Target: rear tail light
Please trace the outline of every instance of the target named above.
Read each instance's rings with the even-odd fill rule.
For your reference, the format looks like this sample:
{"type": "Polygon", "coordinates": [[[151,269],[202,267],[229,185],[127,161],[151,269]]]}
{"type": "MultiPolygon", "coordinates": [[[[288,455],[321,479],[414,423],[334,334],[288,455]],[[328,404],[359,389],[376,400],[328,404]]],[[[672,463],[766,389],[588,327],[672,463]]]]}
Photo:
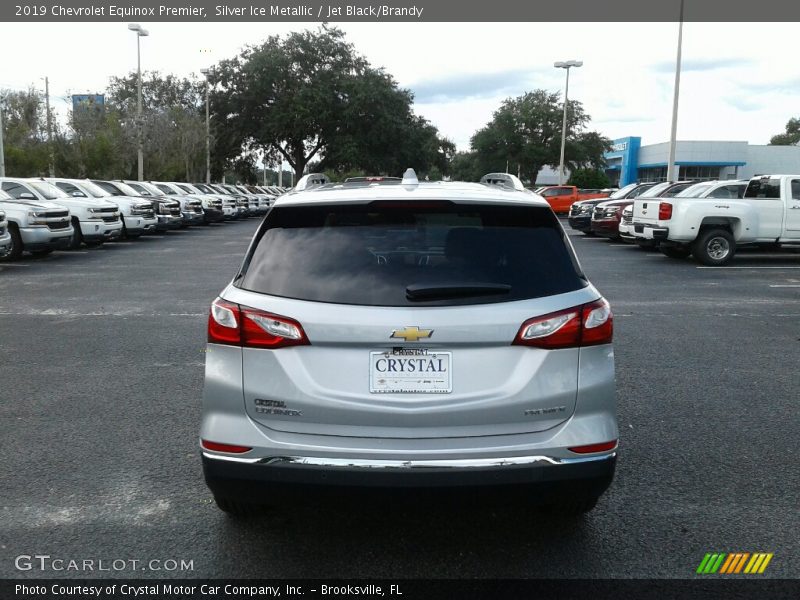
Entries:
{"type": "Polygon", "coordinates": [[[277,349],[284,347],[310,344],[300,323],[292,319],[228,302],[218,298],[212,304],[208,321],[208,341],[212,343],[250,347],[277,349]]]}
{"type": "Polygon", "coordinates": [[[608,451],[616,448],[618,443],[616,440],[606,442],[574,447],[570,447],[567,449],[574,453],[583,454],[602,452],[608,451]]]}
{"type": "Polygon", "coordinates": [[[672,216],[673,204],[666,202],[661,202],[659,206],[658,217],[659,220],[670,220],[672,216]]]}
{"type": "Polygon", "coordinates": [[[513,344],[549,349],[571,348],[611,343],[613,336],[613,318],[608,301],[601,299],[591,303],[565,310],[529,319],[522,324],[513,344]]]}
{"type": "Polygon", "coordinates": [[[204,449],[219,452],[223,452],[235,454],[242,454],[253,449],[250,447],[219,443],[206,440],[202,440],[201,444],[204,449]]]}

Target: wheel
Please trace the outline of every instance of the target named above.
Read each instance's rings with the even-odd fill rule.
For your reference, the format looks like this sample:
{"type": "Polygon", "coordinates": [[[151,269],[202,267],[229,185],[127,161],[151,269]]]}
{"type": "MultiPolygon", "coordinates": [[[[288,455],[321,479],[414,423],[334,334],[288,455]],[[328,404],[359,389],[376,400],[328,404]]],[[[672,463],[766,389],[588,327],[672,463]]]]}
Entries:
{"type": "Polygon", "coordinates": [[[72,223],[74,231],[72,239],[70,243],[70,249],[74,250],[80,248],[83,242],[83,238],[82,233],[80,228],[80,224],[77,218],[73,218],[72,223]]]}
{"type": "Polygon", "coordinates": [[[657,245],[655,240],[636,238],[635,244],[643,249],[654,249],[657,245]]]}
{"type": "Polygon", "coordinates": [[[9,233],[11,237],[11,243],[3,259],[8,260],[15,260],[19,259],[23,251],[23,244],[22,239],[16,224],[14,223],[9,223],[9,233]]]}
{"type": "Polygon", "coordinates": [[[677,246],[670,246],[668,247],[660,247],[661,252],[668,257],[678,259],[685,259],[689,257],[691,253],[691,249],[689,248],[677,246]]]}
{"type": "Polygon", "coordinates": [[[249,503],[216,496],[214,496],[215,503],[219,509],[233,517],[242,518],[254,516],[262,512],[262,507],[256,504],[249,503]]]}
{"type": "Polygon", "coordinates": [[[91,247],[97,247],[101,246],[104,242],[104,240],[97,240],[93,241],[85,241],[86,246],[91,247]]]}
{"type": "Polygon", "coordinates": [[[33,256],[38,258],[46,256],[52,253],[54,251],[51,249],[46,249],[42,250],[30,251],[33,256]]]}
{"type": "Polygon", "coordinates": [[[703,264],[709,266],[722,266],[727,264],[732,260],[736,249],[735,242],[732,235],[729,231],[722,229],[710,229],[701,232],[692,247],[692,253],[697,260],[703,264]]]}

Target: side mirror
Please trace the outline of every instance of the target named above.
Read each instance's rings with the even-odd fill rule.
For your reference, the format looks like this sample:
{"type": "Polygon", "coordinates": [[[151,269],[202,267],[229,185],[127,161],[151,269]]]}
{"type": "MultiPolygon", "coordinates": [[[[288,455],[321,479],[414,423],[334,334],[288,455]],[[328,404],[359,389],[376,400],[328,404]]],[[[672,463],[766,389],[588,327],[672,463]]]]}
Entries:
{"type": "Polygon", "coordinates": [[[19,199],[30,200],[35,200],[37,199],[35,195],[29,192],[23,192],[19,194],[19,199]]]}

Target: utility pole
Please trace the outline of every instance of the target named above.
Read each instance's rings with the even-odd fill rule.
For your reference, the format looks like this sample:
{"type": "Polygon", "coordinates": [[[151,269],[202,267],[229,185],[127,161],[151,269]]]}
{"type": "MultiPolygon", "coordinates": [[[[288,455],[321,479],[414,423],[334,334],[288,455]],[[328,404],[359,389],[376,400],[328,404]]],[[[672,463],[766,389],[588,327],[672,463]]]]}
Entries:
{"type": "Polygon", "coordinates": [[[554,68],[562,68],[566,70],[566,78],[564,100],[562,127],[559,170],[559,185],[563,185],[564,182],[565,168],[564,164],[565,160],[565,145],[567,130],[568,97],[569,81],[569,76],[570,68],[574,67],[578,68],[584,65],[582,61],[571,60],[564,62],[558,62],[554,63],[554,68]]]}
{"type": "Polygon", "coordinates": [[[684,5],[684,0],[681,0],[680,7],[678,42],[675,77],[671,132],[666,180],[671,182],[676,180],[676,167],[675,163],[676,147],[679,94],[681,67],[682,33],[684,5]]]}
{"type": "Polygon", "coordinates": [[[278,169],[278,187],[282,188],[282,182],[283,164],[283,160],[282,158],[279,162],[278,169]]]}
{"type": "Polygon", "coordinates": [[[3,106],[1,101],[0,103],[0,177],[5,177],[5,169],[4,152],[3,129],[3,106]]]}
{"type": "Polygon", "coordinates": [[[142,89],[140,38],[150,35],[148,31],[144,29],[138,24],[129,24],[128,29],[135,32],[137,36],[137,139],[138,181],[143,181],[143,163],[142,116],[142,89]]]}
{"type": "Polygon", "coordinates": [[[49,177],[55,177],[54,158],[54,153],[52,141],[52,128],[50,107],[49,84],[49,80],[47,76],[44,78],[45,82],[46,118],[48,141],[49,167],[49,177]]]}
{"type": "Polygon", "coordinates": [[[209,69],[205,68],[200,71],[205,77],[206,81],[205,100],[206,133],[206,184],[211,184],[210,169],[210,127],[209,104],[209,87],[210,87],[208,75],[209,75],[209,69]]]}

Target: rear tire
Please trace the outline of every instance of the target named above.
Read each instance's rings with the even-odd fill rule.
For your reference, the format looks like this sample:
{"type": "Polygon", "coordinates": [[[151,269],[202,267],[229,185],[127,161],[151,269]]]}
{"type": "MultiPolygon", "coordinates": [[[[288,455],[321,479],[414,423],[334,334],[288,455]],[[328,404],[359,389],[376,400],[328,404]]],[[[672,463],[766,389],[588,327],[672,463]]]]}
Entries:
{"type": "Polygon", "coordinates": [[[54,251],[51,249],[43,249],[45,250],[41,250],[31,251],[31,253],[34,257],[39,258],[46,256],[52,253],[54,251]]]}
{"type": "Polygon", "coordinates": [[[15,223],[9,223],[8,227],[11,238],[11,244],[9,247],[7,252],[4,257],[0,257],[3,260],[16,260],[20,258],[23,252],[24,247],[20,233],[15,223]]]}
{"type": "Polygon", "coordinates": [[[661,247],[660,250],[665,256],[676,259],[684,259],[688,258],[691,254],[691,249],[682,247],[661,247]]]}
{"type": "Polygon", "coordinates": [[[708,266],[723,266],[727,264],[732,260],[736,250],[736,245],[731,233],[724,229],[710,229],[702,231],[692,246],[692,254],[701,263],[708,266]]]}
{"type": "Polygon", "coordinates": [[[213,497],[218,508],[232,517],[239,518],[246,518],[255,516],[263,512],[263,507],[256,504],[215,496],[213,497]]]}

